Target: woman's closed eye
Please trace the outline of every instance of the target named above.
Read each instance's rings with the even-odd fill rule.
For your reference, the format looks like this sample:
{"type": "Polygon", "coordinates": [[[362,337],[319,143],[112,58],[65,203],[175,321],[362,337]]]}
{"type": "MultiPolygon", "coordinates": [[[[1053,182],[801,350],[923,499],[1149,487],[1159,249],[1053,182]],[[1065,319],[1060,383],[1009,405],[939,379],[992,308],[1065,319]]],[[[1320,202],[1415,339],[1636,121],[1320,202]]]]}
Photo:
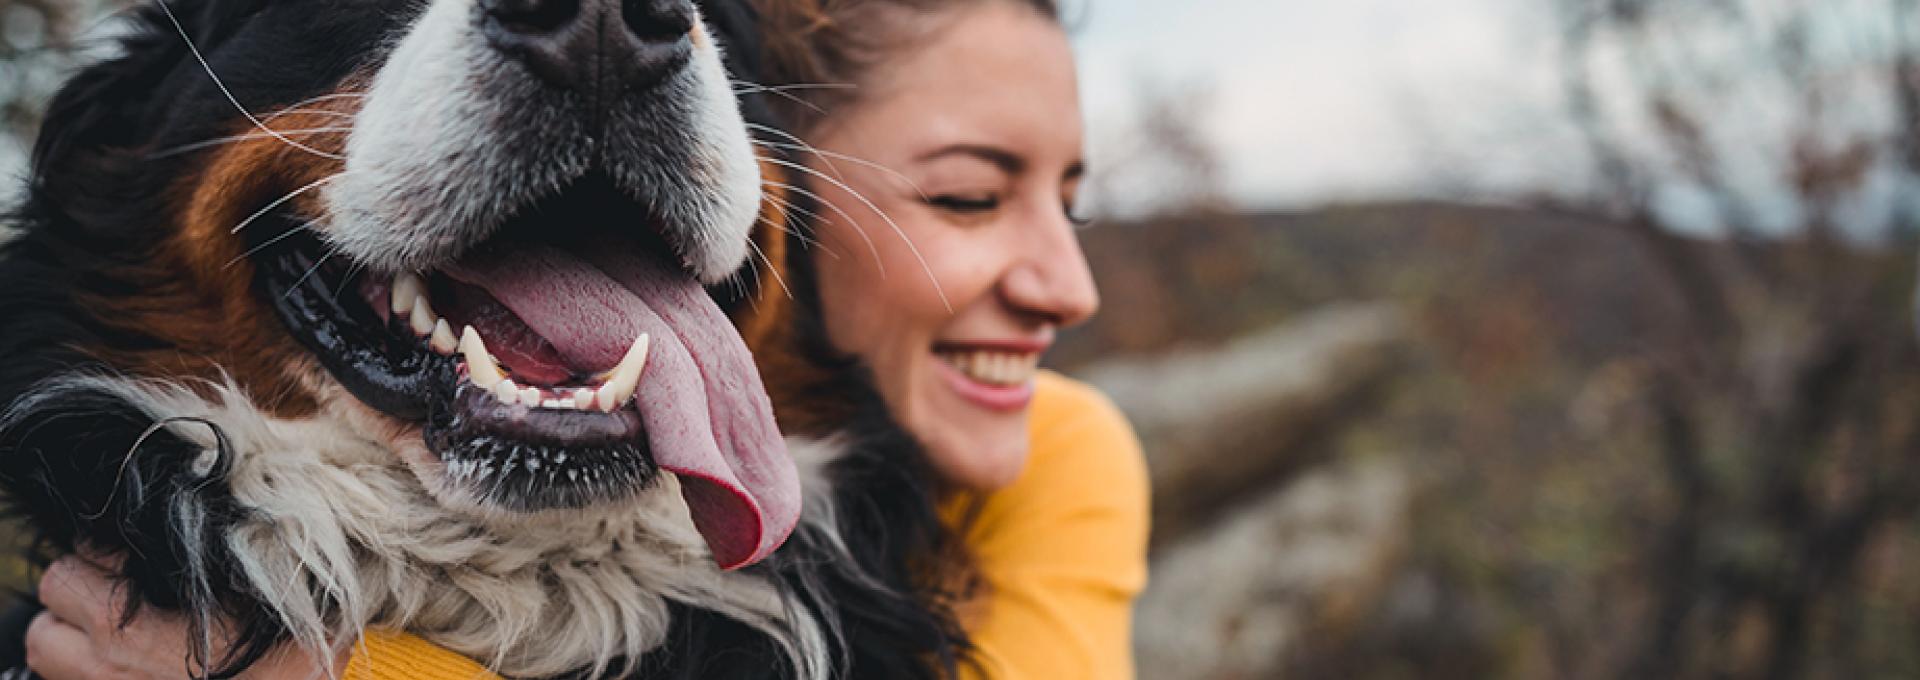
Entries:
{"type": "Polygon", "coordinates": [[[929,197],[925,202],[939,209],[958,214],[973,215],[991,212],[999,208],[1001,199],[995,194],[943,194],[929,197]]]}

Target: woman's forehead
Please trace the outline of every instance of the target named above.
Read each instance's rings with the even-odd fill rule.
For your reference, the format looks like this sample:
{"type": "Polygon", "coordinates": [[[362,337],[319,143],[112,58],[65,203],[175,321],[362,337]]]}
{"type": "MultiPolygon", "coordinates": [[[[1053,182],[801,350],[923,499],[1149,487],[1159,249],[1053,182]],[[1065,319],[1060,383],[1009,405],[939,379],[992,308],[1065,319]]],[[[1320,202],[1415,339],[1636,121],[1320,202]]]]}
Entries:
{"type": "Polygon", "coordinates": [[[1062,30],[1035,12],[1010,3],[987,3],[958,15],[951,23],[881,67],[863,94],[863,136],[879,135],[898,142],[900,160],[929,159],[947,147],[964,146],[994,149],[1015,155],[1028,165],[1071,163],[1079,158],[1082,137],[1081,116],[1072,51],[1062,30]]]}

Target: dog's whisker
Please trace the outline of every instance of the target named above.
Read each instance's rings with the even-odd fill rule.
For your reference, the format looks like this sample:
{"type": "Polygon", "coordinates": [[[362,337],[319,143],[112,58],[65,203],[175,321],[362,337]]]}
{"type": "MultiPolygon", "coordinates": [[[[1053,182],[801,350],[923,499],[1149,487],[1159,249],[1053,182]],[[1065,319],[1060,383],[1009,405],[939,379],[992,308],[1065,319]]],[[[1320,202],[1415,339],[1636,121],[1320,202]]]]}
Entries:
{"type": "Polygon", "coordinates": [[[797,227],[779,223],[765,217],[759,217],[759,222],[801,240],[802,247],[810,250],[816,248],[825,252],[836,260],[840,259],[839,255],[817,239],[812,238],[797,227]]]}
{"type": "Polygon", "coordinates": [[[781,275],[779,270],[763,251],[752,239],[747,239],[747,243],[751,249],[765,265],[786,296],[790,300],[794,299],[793,293],[781,275]]]}
{"type": "MultiPolygon", "coordinates": [[[[181,154],[231,143],[255,139],[268,138],[270,135],[256,131],[192,143],[153,152],[146,156],[146,160],[157,160],[181,154]]],[[[351,131],[353,127],[322,127],[314,128],[283,130],[278,132],[287,135],[301,135],[351,131]]]]}
{"type": "Polygon", "coordinates": [[[286,116],[299,115],[328,117],[346,119],[354,119],[358,118],[358,113],[331,110],[320,108],[292,108],[279,111],[262,120],[269,123],[286,116]]]}
{"type": "Polygon", "coordinates": [[[333,299],[337,302],[346,289],[351,283],[355,277],[365,272],[369,268],[366,262],[357,262],[351,266],[339,285],[337,285],[332,293],[333,299]]]}
{"type": "MultiPolygon", "coordinates": [[[[749,122],[745,125],[750,129],[774,135],[798,145],[807,151],[817,150],[814,146],[798,136],[773,126],[749,122]]],[[[837,177],[842,175],[830,157],[821,156],[837,177]]],[[[750,140],[752,144],[759,145],[769,148],[781,148],[772,146],[770,142],[764,144],[762,140],[750,140]]]]}
{"type": "Polygon", "coordinates": [[[730,83],[736,86],[741,86],[753,89],[755,91],[786,91],[816,89],[858,89],[859,85],[852,83],[797,83],[771,86],[740,79],[731,79],[730,83]]]}
{"type": "Polygon", "coordinates": [[[899,236],[923,269],[948,312],[953,312],[952,304],[927,260],[903,229],[887,214],[861,193],[844,183],[826,174],[810,168],[804,165],[779,159],[765,159],[769,162],[807,174],[828,182],[846,192],[880,217],[899,236]]]}
{"type": "Polygon", "coordinates": [[[340,253],[341,249],[338,246],[331,248],[310,267],[297,279],[288,287],[288,291],[283,296],[283,300],[290,296],[309,278],[314,274],[332,257],[340,253]]]}
{"type": "Polygon", "coordinates": [[[763,195],[780,214],[781,218],[779,224],[765,217],[760,218],[761,222],[778,229],[799,239],[807,249],[817,248],[824,251],[836,260],[840,259],[839,255],[819,240],[806,233],[805,226],[793,218],[793,212],[807,213],[814,219],[820,219],[818,215],[799,207],[775,194],[769,193],[763,195]]]}
{"type": "Polygon", "coordinates": [[[840,207],[816,193],[791,184],[771,181],[765,181],[767,185],[796,193],[814,200],[848,221],[849,225],[861,238],[866,244],[874,260],[875,265],[883,279],[887,276],[884,262],[878,250],[877,245],[867,233],[857,220],[840,207]]]}
{"type": "Polygon", "coordinates": [[[772,94],[788,100],[812,110],[822,116],[828,115],[824,108],[805,100],[788,92],[767,87],[761,86],[759,87],[733,91],[736,95],[760,93],[772,94]]]}
{"type": "Polygon", "coordinates": [[[168,4],[167,0],[155,0],[182,38],[191,54],[230,103],[252,124],[292,147],[321,157],[336,160],[344,160],[344,156],[323,151],[307,146],[277,133],[267,126],[239,102],[237,98],[218,76],[193,41],[190,35],[168,4]]]}
{"type": "Polygon", "coordinates": [[[348,173],[343,171],[320,179],[301,187],[261,208],[230,230],[229,234],[237,234],[256,220],[289,201],[326,183],[346,175],[348,173]]]}
{"type": "Polygon", "coordinates": [[[313,104],[341,99],[349,99],[353,98],[362,99],[366,99],[369,95],[363,92],[335,92],[307,98],[290,104],[289,108],[301,107],[313,104]]]}
{"type": "Polygon", "coordinates": [[[222,268],[229,268],[242,261],[282,241],[303,230],[310,230],[317,222],[308,221],[294,226],[266,241],[249,249],[228,261],[222,268]]]}
{"type": "MultiPolygon", "coordinates": [[[[813,154],[822,158],[832,167],[832,160],[837,159],[878,170],[904,182],[923,200],[929,199],[928,194],[913,180],[897,170],[879,163],[846,154],[823,150],[806,143],[792,144],[754,140],[753,144],[770,148],[794,150],[813,154]]],[[[833,169],[836,175],[840,175],[837,169],[833,169]]]]}

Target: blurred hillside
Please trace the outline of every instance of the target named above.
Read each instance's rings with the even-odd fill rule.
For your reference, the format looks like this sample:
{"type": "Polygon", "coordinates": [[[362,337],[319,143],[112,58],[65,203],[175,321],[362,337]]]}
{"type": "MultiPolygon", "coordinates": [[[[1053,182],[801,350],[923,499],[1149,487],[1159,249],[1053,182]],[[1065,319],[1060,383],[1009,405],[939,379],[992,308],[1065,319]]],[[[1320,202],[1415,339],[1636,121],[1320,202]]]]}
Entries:
{"type": "MultiPolygon", "coordinates": [[[[1139,645],[1143,671],[1154,677],[1462,678],[1614,677],[1633,661],[1671,580],[1691,578],[1663,561],[1664,528],[1689,492],[1666,473],[1673,426],[1663,421],[1656,377],[1666,348],[1685,343],[1696,328],[1676,279],[1626,223],[1559,210],[1411,202],[1344,206],[1304,212],[1169,219],[1095,227],[1083,237],[1106,301],[1101,316],[1063,341],[1059,364],[1109,388],[1136,416],[1149,443],[1192,442],[1189,450],[1150,452],[1150,458],[1214,457],[1237,472],[1233,489],[1207,488],[1194,499],[1156,483],[1160,508],[1208,506],[1208,520],[1156,524],[1154,583],[1142,604],[1139,645]],[[1269,348],[1274,363],[1319,365],[1333,377],[1269,397],[1271,430],[1223,449],[1179,431],[1125,377],[1171,361],[1194,373],[1193,355],[1233,355],[1249,336],[1326,323],[1330,310],[1396,309],[1394,338],[1351,333],[1349,346],[1288,350],[1314,341],[1305,336],[1269,348]],[[1332,392],[1373,384],[1359,402],[1332,392]],[[1279,460],[1287,463],[1247,468],[1243,459],[1279,460]],[[1355,354],[1372,360],[1353,370],[1355,354]]],[[[1703,622],[1705,642],[1672,652],[1730,677],[1758,676],[1784,647],[1803,647],[1812,678],[1868,668],[1872,678],[1920,674],[1920,584],[1900,567],[1920,544],[1910,503],[1920,489],[1903,489],[1899,511],[1878,519],[1855,548],[1799,545],[1801,516],[1728,512],[1727,534],[1709,537],[1698,558],[1715,562],[1709,582],[1690,586],[1732,601],[1747,578],[1807,588],[1802,630],[1783,630],[1762,605],[1747,604],[1703,622]],[[1813,581],[1795,572],[1808,555],[1842,561],[1841,573],[1813,581]]],[[[1879,277],[1888,332],[1902,332],[1910,250],[1892,246],[1845,248],[1828,267],[1879,277]]],[[[1788,241],[1743,247],[1726,241],[1681,240],[1678,247],[1715,266],[1743,260],[1740,247],[1760,248],[1788,261],[1818,246],[1788,241]]],[[[1846,465],[1806,451],[1813,506],[1849,496],[1846,465]]],[[[1886,446],[1898,461],[1911,458],[1914,427],[1876,428],[1843,426],[1843,447],[1886,446]]],[[[1893,404],[1873,404],[1872,411],[1913,412],[1920,389],[1911,347],[1901,349],[1893,404]]],[[[1180,394],[1200,412],[1245,408],[1243,392],[1212,401],[1203,391],[1180,394]]],[[[1759,464],[1758,452],[1721,451],[1714,465],[1759,464]]],[[[1743,472],[1716,470],[1715,482],[1737,488],[1743,472]]],[[[1216,430],[1221,420],[1189,415],[1192,427],[1216,430]]],[[[1727,421],[1715,427],[1762,430],[1761,424],[1727,421]]]]}

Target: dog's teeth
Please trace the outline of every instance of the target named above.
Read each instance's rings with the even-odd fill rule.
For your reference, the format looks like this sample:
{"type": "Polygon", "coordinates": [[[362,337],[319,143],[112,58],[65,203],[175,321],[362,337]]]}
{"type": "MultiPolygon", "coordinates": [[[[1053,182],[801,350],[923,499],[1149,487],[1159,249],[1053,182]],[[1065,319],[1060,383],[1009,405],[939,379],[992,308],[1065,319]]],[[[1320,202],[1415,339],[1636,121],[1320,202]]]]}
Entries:
{"type": "Polygon", "coordinates": [[[540,405],[542,401],[540,390],[536,388],[527,387],[521,389],[520,396],[520,403],[530,406],[530,407],[540,405]]]}
{"type": "Polygon", "coordinates": [[[410,325],[415,334],[422,337],[430,335],[438,319],[424,296],[416,297],[410,316],[410,325]]]}
{"type": "Polygon", "coordinates": [[[642,333],[636,339],[620,362],[612,372],[611,377],[600,387],[598,406],[604,411],[610,411],[632,398],[636,389],[639,378],[645,366],[650,344],[650,335],[642,333]]]}
{"type": "Polygon", "coordinates": [[[479,335],[471,326],[466,326],[459,343],[459,350],[463,355],[468,366],[470,380],[483,389],[493,389],[505,378],[484,345],[479,335]]]}
{"type": "Polygon", "coordinates": [[[540,407],[547,409],[557,409],[561,408],[561,400],[555,399],[546,399],[540,403],[540,407]]]}
{"type": "Polygon", "coordinates": [[[449,356],[457,352],[458,340],[453,333],[449,324],[445,319],[437,319],[430,338],[430,346],[433,351],[444,356],[449,356]]]}
{"type": "Polygon", "coordinates": [[[425,296],[425,284],[418,276],[411,273],[401,273],[395,277],[391,291],[390,310],[397,316],[407,316],[414,310],[416,300],[425,296]]]}
{"type": "Polygon", "coordinates": [[[493,387],[494,396],[501,402],[508,405],[515,405],[520,403],[521,392],[518,386],[509,379],[503,379],[493,387]]]}

